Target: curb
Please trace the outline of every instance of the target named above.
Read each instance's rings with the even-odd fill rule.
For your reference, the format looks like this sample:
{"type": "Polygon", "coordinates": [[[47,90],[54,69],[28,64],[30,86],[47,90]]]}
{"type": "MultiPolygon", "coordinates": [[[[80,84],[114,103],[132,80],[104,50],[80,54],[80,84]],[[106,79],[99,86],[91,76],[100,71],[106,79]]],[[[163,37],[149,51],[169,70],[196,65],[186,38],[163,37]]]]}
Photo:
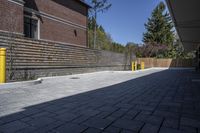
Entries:
{"type": "Polygon", "coordinates": [[[0,89],[1,89],[16,88],[28,86],[36,85],[42,83],[43,79],[39,78],[36,80],[28,81],[16,82],[10,83],[0,84],[0,89]]]}
{"type": "Polygon", "coordinates": [[[80,73],[68,75],[56,76],[45,77],[41,77],[42,80],[50,79],[55,78],[65,78],[67,76],[68,77],[81,76],[87,74],[87,75],[90,74],[98,73],[107,72],[112,72],[110,71],[106,70],[104,71],[100,71],[92,72],[80,73]]]}
{"type": "Polygon", "coordinates": [[[186,68],[182,67],[150,67],[152,68],[147,68],[142,70],[130,71],[127,72],[131,72],[136,73],[143,72],[151,70],[164,70],[162,71],[167,70],[195,70],[195,68],[191,67],[184,67],[186,68]]]}
{"type": "Polygon", "coordinates": [[[153,67],[151,68],[145,68],[147,69],[133,71],[133,73],[143,72],[151,70],[168,70],[168,68],[166,67],[161,68],[163,67],[153,67]]]}

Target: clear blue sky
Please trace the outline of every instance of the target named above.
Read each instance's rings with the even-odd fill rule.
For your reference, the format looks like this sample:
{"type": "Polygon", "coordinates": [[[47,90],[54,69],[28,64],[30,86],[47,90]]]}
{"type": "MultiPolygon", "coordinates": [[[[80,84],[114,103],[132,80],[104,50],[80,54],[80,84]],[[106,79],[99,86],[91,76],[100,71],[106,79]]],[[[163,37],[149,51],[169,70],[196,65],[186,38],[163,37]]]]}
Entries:
{"type": "MultiPolygon", "coordinates": [[[[150,17],[152,11],[160,1],[164,1],[162,0],[108,0],[112,5],[112,6],[107,12],[103,13],[99,13],[97,18],[98,24],[102,25],[104,28],[106,32],[110,33],[113,40],[113,41],[118,42],[122,44],[126,44],[128,42],[142,43],[142,40],[143,32],[145,32],[145,28],[143,24],[147,22],[148,17],[150,17]]],[[[88,1],[90,0],[85,0],[88,1]]]]}

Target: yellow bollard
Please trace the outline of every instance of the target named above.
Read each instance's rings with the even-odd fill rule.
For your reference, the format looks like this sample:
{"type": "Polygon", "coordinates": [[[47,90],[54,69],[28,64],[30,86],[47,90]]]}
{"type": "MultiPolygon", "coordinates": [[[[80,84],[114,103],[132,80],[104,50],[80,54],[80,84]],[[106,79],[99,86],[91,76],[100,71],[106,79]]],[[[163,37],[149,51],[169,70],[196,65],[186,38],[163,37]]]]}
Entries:
{"type": "Polygon", "coordinates": [[[137,69],[137,61],[135,61],[135,72],[137,69]]]}
{"type": "Polygon", "coordinates": [[[132,62],[132,71],[134,71],[134,62],[132,62]]]}
{"type": "Polygon", "coordinates": [[[6,48],[0,48],[0,84],[3,83],[7,82],[6,81],[6,48]]]}
{"type": "Polygon", "coordinates": [[[145,63],[143,62],[141,62],[141,69],[144,70],[145,68],[145,63]]]}

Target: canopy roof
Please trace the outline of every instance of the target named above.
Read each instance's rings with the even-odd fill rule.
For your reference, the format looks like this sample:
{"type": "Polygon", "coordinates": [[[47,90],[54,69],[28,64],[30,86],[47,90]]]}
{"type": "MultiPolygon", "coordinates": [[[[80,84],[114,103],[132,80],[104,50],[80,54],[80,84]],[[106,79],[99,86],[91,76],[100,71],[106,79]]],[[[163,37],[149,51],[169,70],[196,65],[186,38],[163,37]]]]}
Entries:
{"type": "Polygon", "coordinates": [[[200,0],[166,0],[166,2],[173,20],[177,31],[180,38],[183,44],[186,51],[188,51],[195,50],[200,42],[200,4],[200,0]]]}

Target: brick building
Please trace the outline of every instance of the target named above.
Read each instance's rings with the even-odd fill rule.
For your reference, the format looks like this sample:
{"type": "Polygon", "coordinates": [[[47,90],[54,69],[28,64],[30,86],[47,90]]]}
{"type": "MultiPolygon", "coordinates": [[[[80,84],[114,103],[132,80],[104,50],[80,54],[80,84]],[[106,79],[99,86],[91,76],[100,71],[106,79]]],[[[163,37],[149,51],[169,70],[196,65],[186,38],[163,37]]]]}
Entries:
{"type": "Polygon", "coordinates": [[[73,45],[77,45],[87,47],[87,22],[88,10],[89,6],[81,0],[0,0],[0,17],[1,15],[0,24],[0,33],[7,33],[11,32],[17,35],[35,39],[49,41],[69,44],[73,45]]]}

